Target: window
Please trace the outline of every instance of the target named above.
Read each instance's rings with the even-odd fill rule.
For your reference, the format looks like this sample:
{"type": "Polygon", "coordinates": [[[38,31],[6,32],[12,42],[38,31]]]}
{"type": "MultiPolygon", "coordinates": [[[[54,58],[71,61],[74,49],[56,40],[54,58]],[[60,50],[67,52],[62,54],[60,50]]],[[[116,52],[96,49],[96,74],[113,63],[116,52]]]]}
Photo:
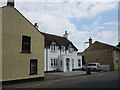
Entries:
{"type": "Polygon", "coordinates": [[[79,68],[81,65],[81,61],[82,60],[78,59],[78,64],[79,68]]]}
{"type": "Polygon", "coordinates": [[[37,60],[30,60],[30,75],[35,74],[37,74],[37,60]]]}
{"type": "Polygon", "coordinates": [[[53,59],[51,59],[51,66],[53,66],[53,59]]]}
{"type": "Polygon", "coordinates": [[[69,49],[68,49],[70,53],[72,53],[74,49],[73,50],[71,43],[69,46],[69,49]]]}
{"type": "Polygon", "coordinates": [[[51,51],[55,51],[55,45],[51,45],[51,51]]]}
{"type": "Polygon", "coordinates": [[[26,36],[22,36],[22,52],[24,52],[29,53],[30,51],[30,47],[31,43],[30,45],[31,39],[31,37],[26,36]]]}
{"type": "Polygon", "coordinates": [[[64,52],[64,48],[65,47],[61,46],[61,52],[64,52]]]}
{"type": "Polygon", "coordinates": [[[55,59],[51,59],[51,66],[57,66],[57,60],[55,59]]]}
{"type": "Polygon", "coordinates": [[[72,59],[72,67],[74,67],[74,59],[72,59]]]}
{"type": "Polygon", "coordinates": [[[61,68],[62,66],[62,60],[61,62],[61,68]]]}
{"type": "Polygon", "coordinates": [[[51,47],[51,51],[56,51],[57,49],[56,43],[54,42],[52,42],[50,46],[51,47]]]}

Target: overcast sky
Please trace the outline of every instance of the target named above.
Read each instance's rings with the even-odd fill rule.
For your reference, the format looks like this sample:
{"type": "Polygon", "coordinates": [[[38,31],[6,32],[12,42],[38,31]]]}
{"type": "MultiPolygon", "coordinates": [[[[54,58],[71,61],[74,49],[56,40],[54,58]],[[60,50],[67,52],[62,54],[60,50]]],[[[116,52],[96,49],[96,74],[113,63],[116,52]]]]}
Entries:
{"type": "MultiPolygon", "coordinates": [[[[105,43],[107,43],[113,45],[117,45],[118,43],[118,1],[120,0],[15,0],[15,8],[17,8],[28,20],[34,24],[36,22],[37,22],[39,26],[39,30],[48,33],[55,34],[61,36],[63,36],[64,31],[68,31],[69,35],[69,37],[68,37],[79,50],[79,51],[83,51],[85,48],[84,42],[88,41],[88,40],[90,36],[93,40],[93,42],[95,41],[99,41],[105,43]]],[[[4,1],[1,6],[5,6],[7,0],[1,0],[4,1]]]]}

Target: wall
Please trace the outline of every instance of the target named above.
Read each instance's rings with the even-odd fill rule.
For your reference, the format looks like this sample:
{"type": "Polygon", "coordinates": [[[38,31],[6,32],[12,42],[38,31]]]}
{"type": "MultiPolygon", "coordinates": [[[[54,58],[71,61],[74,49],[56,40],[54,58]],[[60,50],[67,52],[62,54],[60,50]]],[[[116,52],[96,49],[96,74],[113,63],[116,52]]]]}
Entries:
{"type": "Polygon", "coordinates": [[[81,69],[82,67],[82,55],[77,55],[76,65],[75,63],[76,66],[76,69],[81,69]],[[79,63],[81,63],[80,68],[78,65],[78,60],[79,58],[81,62],[79,63]]]}
{"type": "Polygon", "coordinates": [[[57,59],[58,61],[57,60],[58,64],[57,63],[58,66],[58,70],[60,71],[64,71],[64,64],[63,59],[63,55],[59,55],[57,59]],[[61,60],[62,62],[62,67],[61,64],[61,60]]]}
{"type": "Polygon", "coordinates": [[[115,70],[113,68],[113,63],[112,54],[109,55],[109,53],[110,49],[100,49],[102,50],[97,50],[89,51],[85,52],[85,61],[86,59],[88,63],[91,62],[98,62],[98,63],[110,65],[111,70],[115,70]],[[98,59],[98,60],[97,61],[97,59],[98,59]]]}
{"type": "Polygon", "coordinates": [[[120,62],[119,56],[120,58],[120,52],[115,50],[112,51],[114,66],[114,69],[117,70],[118,70],[119,66],[119,60],[120,62]]]}
{"type": "Polygon", "coordinates": [[[32,78],[39,77],[44,77],[44,39],[43,35],[42,35],[22,16],[13,8],[9,6],[3,8],[3,40],[2,44],[3,46],[3,60],[2,64],[3,70],[3,81],[13,80],[20,79],[32,78]],[[21,53],[22,45],[22,35],[26,35],[31,37],[31,53],[21,53]],[[29,75],[30,73],[30,59],[38,59],[38,74],[34,75],[29,75]]]}
{"type": "MultiPolygon", "coordinates": [[[[72,52],[72,53],[68,52],[68,50],[65,51],[60,53],[60,50],[58,50],[58,46],[56,51],[51,51],[50,48],[45,48],[45,51],[48,52],[47,54],[45,53],[45,63],[47,63],[45,65],[47,64],[48,66],[45,66],[46,69],[45,69],[45,71],[52,71],[58,68],[60,68],[61,70],[65,70],[61,68],[59,66],[56,66],[56,67],[51,67],[51,58],[54,58],[58,60],[58,64],[60,63],[59,60],[61,60],[62,59],[63,60],[61,57],[62,55],[67,55],[72,57],[69,57],[70,59],[74,59],[74,68],[73,69],[79,69],[80,67],[78,67],[78,58],[77,58],[77,51],[72,52]],[[48,61],[46,62],[46,61],[48,61]],[[59,57],[60,56],[60,57],[59,57]],[[60,59],[59,59],[60,58],[60,59]],[[47,67],[47,68],[46,68],[47,67]]],[[[71,61],[70,63],[72,63],[71,61]]],[[[65,63],[65,62],[62,62],[65,63]]]]}
{"type": "MultiPolygon", "coordinates": [[[[2,8],[0,8],[0,81],[2,81],[2,8]]],[[[1,89],[1,88],[0,87],[0,89],[1,89]]]]}

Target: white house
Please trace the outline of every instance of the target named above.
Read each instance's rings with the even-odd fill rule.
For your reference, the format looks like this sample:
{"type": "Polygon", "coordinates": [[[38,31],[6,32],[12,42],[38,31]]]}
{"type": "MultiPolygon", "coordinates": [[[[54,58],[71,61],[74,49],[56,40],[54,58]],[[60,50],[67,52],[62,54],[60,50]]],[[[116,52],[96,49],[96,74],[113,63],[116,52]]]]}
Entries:
{"type": "Polygon", "coordinates": [[[67,39],[68,36],[67,31],[66,31],[64,35],[62,36],[64,37],[60,36],[54,35],[41,32],[44,35],[45,39],[44,56],[45,61],[44,62],[45,68],[44,66],[44,71],[63,71],[63,72],[67,71],[71,71],[75,69],[80,69],[82,66],[82,62],[81,58],[83,57],[78,56],[77,53],[78,49],[74,46],[72,42],[67,39]]]}

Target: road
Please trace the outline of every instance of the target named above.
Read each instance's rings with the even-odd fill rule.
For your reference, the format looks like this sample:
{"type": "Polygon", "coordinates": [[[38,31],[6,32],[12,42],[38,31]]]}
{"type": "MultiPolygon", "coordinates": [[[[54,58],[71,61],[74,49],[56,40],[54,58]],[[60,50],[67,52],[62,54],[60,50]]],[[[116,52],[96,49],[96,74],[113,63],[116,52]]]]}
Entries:
{"type": "Polygon", "coordinates": [[[107,73],[104,73],[93,75],[86,76],[82,77],[81,76],[77,77],[73,77],[65,79],[63,79],[59,81],[52,82],[48,84],[41,86],[36,86],[36,88],[118,88],[118,72],[111,72],[107,73]]]}
{"type": "Polygon", "coordinates": [[[114,72],[109,72],[99,73],[88,75],[79,76],[65,77],[60,78],[52,80],[47,80],[35,82],[24,83],[18,84],[9,85],[2,87],[5,88],[118,88],[118,72],[116,71],[112,71],[114,72]]]}

